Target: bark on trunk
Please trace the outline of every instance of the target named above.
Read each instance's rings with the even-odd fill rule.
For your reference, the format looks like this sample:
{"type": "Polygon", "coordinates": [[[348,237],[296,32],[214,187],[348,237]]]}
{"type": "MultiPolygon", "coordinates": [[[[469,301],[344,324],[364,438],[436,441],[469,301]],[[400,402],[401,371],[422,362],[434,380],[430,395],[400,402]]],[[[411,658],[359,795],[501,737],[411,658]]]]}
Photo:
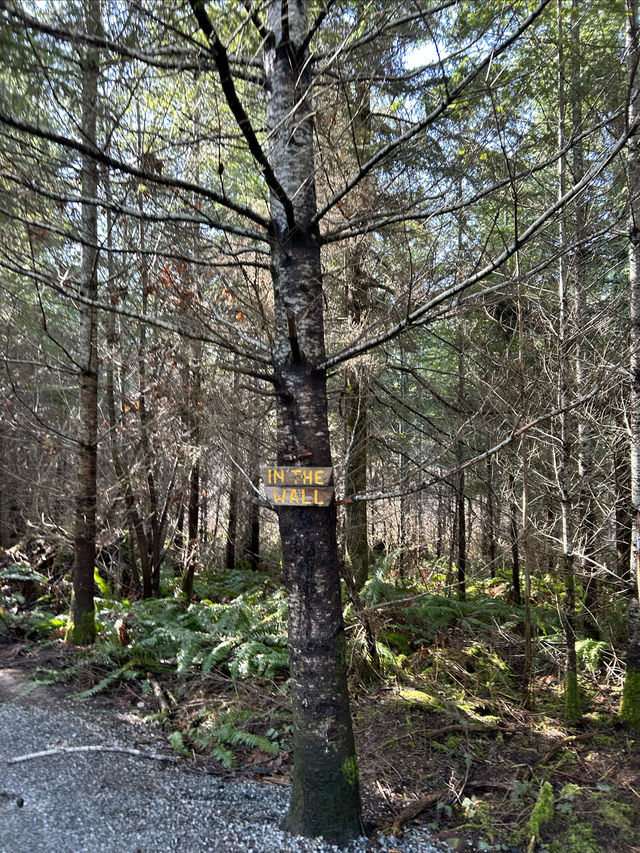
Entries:
{"type": "MultiPolygon", "coordinates": [[[[631,496],[633,523],[633,533],[631,539],[630,570],[629,645],[627,656],[627,666],[620,713],[625,724],[632,729],[640,729],[640,606],[638,599],[640,592],[640,360],[640,141],[635,133],[630,137],[628,145],[629,229],[630,242],[629,251],[631,354],[630,364],[631,370],[630,432],[631,444],[631,496]]],[[[640,96],[638,70],[638,63],[640,59],[640,41],[638,11],[638,0],[626,0],[627,19],[627,56],[629,80],[628,113],[628,123],[635,122],[640,114],[640,96]]]]}
{"type": "MultiPolygon", "coordinates": [[[[93,643],[95,636],[94,603],[93,598],[96,545],[97,412],[98,394],[97,313],[95,307],[83,307],[80,328],[80,345],[82,349],[78,358],[81,379],[78,472],[75,518],[73,583],[66,637],[66,642],[83,645],[93,643]]],[[[81,260],[81,279],[80,288],[83,296],[93,300],[97,299],[98,226],[96,206],[86,202],[82,205],[81,222],[83,240],[81,260]]],[[[97,51],[88,48],[82,59],[82,140],[85,145],[96,148],[99,57],[97,51]]],[[[96,198],[98,191],[98,162],[84,154],[82,162],[82,196],[86,199],[96,198]]],[[[99,35],[101,27],[99,4],[88,2],[85,8],[85,21],[89,35],[99,35]]]]}
{"type": "Polygon", "coordinates": [[[493,461],[492,457],[487,458],[487,495],[485,505],[485,558],[489,564],[490,578],[493,579],[496,577],[496,545],[494,497],[494,484],[493,461]]]}
{"type": "MultiPolygon", "coordinates": [[[[596,640],[601,639],[597,619],[598,581],[594,574],[596,527],[596,504],[594,497],[593,443],[594,439],[592,427],[584,412],[578,411],[578,479],[579,485],[578,504],[581,527],[580,548],[581,554],[580,567],[582,576],[584,613],[583,626],[587,636],[596,640]]],[[[573,253],[574,293],[574,328],[576,337],[575,362],[575,375],[577,396],[588,394],[588,373],[585,361],[585,344],[579,333],[588,319],[587,293],[588,289],[586,256],[583,244],[586,222],[586,205],[584,195],[580,195],[574,206],[574,238],[576,247],[573,253]]],[[[581,51],[580,22],[582,11],[580,0],[571,0],[571,84],[569,89],[572,127],[572,134],[575,140],[573,148],[573,179],[577,184],[584,176],[585,172],[583,143],[580,135],[583,128],[581,93],[581,51]]]]}
{"type": "Polygon", "coordinates": [[[517,520],[518,512],[517,504],[515,498],[515,493],[516,483],[515,478],[512,474],[511,479],[511,489],[512,493],[510,502],[509,513],[509,520],[512,558],[512,592],[511,597],[514,604],[520,606],[522,602],[520,575],[520,542],[518,524],[517,520]]]}
{"type": "Polygon", "coordinates": [[[225,563],[227,570],[233,570],[235,566],[238,535],[239,480],[237,466],[239,458],[238,414],[236,410],[236,403],[239,392],[239,374],[234,372],[233,409],[231,448],[231,464],[229,496],[229,505],[225,563]]]}
{"type": "MultiPolygon", "coordinates": [[[[141,532],[141,521],[136,509],[129,476],[123,461],[118,440],[115,395],[115,368],[118,358],[118,344],[119,336],[116,330],[116,313],[107,311],[105,318],[107,347],[108,351],[105,375],[105,387],[109,428],[111,459],[125,506],[127,522],[131,533],[130,542],[133,543],[133,530],[137,535],[141,532]]],[[[136,597],[142,592],[142,585],[135,557],[134,549],[130,546],[128,558],[123,565],[121,588],[123,596],[130,598],[136,597]]],[[[120,297],[112,249],[114,223],[112,211],[107,206],[107,263],[110,298],[113,305],[117,305],[120,297]]],[[[105,193],[109,202],[111,198],[108,172],[105,181],[105,193]]],[[[146,553],[146,539],[143,544],[146,553]]]]}
{"type": "MultiPolygon", "coordinates": [[[[367,485],[368,403],[367,381],[364,376],[359,376],[351,369],[347,376],[345,395],[345,420],[347,444],[347,463],[345,467],[345,490],[347,495],[366,492],[367,485]]],[[[358,501],[345,506],[345,541],[346,549],[351,565],[351,572],[356,589],[361,591],[368,578],[370,559],[368,535],[367,501],[358,501]]]]}
{"type": "MultiPolygon", "coordinates": [[[[456,514],[457,518],[456,543],[457,583],[457,596],[460,601],[466,601],[467,535],[465,509],[465,472],[463,468],[458,474],[456,480],[456,514]]],[[[457,402],[459,410],[463,411],[465,395],[464,382],[465,377],[463,348],[464,344],[461,334],[459,336],[458,373],[458,395],[457,402]]],[[[464,442],[459,438],[456,447],[456,460],[459,466],[465,462],[464,442]]]]}
{"type": "MultiPolygon", "coordinates": [[[[316,210],[310,64],[306,50],[300,50],[308,28],[306,2],[291,3],[268,2],[267,30],[264,52],[270,161],[291,204],[286,207],[273,194],[271,202],[272,232],[272,271],[276,320],[274,360],[278,397],[278,464],[294,462],[317,466],[331,466],[325,372],[317,367],[324,359],[322,276],[318,227],[311,222],[316,210]]],[[[336,534],[336,509],[335,505],[310,508],[282,507],[278,510],[289,611],[289,644],[294,736],[291,806],[285,822],[290,832],[333,839],[352,838],[361,834],[359,782],[346,679],[345,637],[342,614],[336,534]]]]}
{"type": "Polygon", "coordinates": [[[615,526],[617,574],[626,589],[631,589],[631,558],[632,514],[630,485],[631,481],[628,442],[618,441],[614,451],[613,465],[614,469],[615,495],[615,526]]]}
{"type": "MultiPolygon", "coordinates": [[[[558,385],[558,407],[561,411],[560,418],[560,459],[558,467],[558,482],[560,494],[562,519],[562,567],[565,587],[563,617],[566,647],[565,692],[565,715],[570,721],[581,718],[577,674],[575,620],[575,589],[570,471],[571,459],[569,416],[565,410],[569,397],[568,388],[570,367],[568,336],[568,274],[566,258],[564,254],[566,239],[566,215],[563,211],[559,219],[559,241],[560,253],[558,284],[559,318],[558,347],[559,362],[558,385]]],[[[565,73],[563,23],[563,0],[558,0],[558,94],[559,110],[558,133],[558,149],[563,152],[566,144],[566,126],[565,73]]],[[[561,198],[566,192],[567,177],[566,157],[563,153],[558,162],[559,175],[558,194],[561,198]]]]}
{"type": "Polygon", "coordinates": [[[201,397],[201,382],[200,353],[196,347],[194,354],[192,366],[187,366],[187,405],[186,419],[189,432],[189,440],[192,456],[187,507],[187,541],[181,586],[181,591],[184,599],[188,602],[193,598],[193,592],[196,558],[198,547],[198,536],[200,505],[200,438],[199,405],[201,397]]]}

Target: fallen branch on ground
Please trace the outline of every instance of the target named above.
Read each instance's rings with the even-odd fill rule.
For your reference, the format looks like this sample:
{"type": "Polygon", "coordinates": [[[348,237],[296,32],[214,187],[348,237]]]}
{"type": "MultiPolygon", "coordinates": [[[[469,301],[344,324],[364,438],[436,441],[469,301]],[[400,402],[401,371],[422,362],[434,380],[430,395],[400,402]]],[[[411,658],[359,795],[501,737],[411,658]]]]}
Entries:
{"type": "Polygon", "coordinates": [[[19,763],[38,758],[64,753],[93,752],[115,752],[161,761],[176,762],[175,756],[160,754],[136,749],[113,746],[93,745],[83,745],[85,746],[63,747],[58,747],[27,754],[13,758],[7,759],[7,764],[10,765],[19,763]]]}

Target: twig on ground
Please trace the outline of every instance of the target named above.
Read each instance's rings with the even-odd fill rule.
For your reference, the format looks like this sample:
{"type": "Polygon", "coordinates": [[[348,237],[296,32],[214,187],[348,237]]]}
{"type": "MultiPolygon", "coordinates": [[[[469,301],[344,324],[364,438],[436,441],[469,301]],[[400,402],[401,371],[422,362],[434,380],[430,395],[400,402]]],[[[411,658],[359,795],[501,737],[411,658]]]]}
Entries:
{"type": "Polygon", "coordinates": [[[8,759],[6,764],[11,765],[30,760],[63,753],[96,752],[115,752],[161,761],[176,762],[176,756],[166,755],[135,749],[114,746],[94,745],[83,745],[85,746],[63,747],[57,747],[23,755],[8,759]]]}
{"type": "Polygon", "coordinates": [[[448,787],[422,797],[401,810],[396,816],[391,827],[394,837],[398,838],[402,838],[404,833],[404,826],[411,820],[416,817],[430,806],[441,801],[444,802],[453,802],[454,798],[450,789],[448,787]]]}
{"type": "Polygon", "coordinates": [[[597,732],[590,732],[578,735],[571,735],[560,740],[545,753],[533,767],[528,768],[529,773],[525,773],[525,777],[531,775],[541,766],[545,764],[559,752],[563,748],[577,741],[585,740],[594,737],[597,732]]]}

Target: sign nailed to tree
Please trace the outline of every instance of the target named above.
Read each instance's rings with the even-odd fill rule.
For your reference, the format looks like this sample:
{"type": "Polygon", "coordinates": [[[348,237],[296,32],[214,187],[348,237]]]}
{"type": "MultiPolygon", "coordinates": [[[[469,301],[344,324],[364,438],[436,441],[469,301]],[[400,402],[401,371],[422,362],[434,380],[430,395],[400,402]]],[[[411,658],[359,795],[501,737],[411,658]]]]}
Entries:
{"type": "Polygon", "coordinates": [[[284,467],[261,467],[261,473],[265,486],[267,498],[272,507],[285,506],[311,507],[316,506],[328,506],[333,499],[334,489],[330,485],[333,475],[333,468],[305,467],[284,467]]]}

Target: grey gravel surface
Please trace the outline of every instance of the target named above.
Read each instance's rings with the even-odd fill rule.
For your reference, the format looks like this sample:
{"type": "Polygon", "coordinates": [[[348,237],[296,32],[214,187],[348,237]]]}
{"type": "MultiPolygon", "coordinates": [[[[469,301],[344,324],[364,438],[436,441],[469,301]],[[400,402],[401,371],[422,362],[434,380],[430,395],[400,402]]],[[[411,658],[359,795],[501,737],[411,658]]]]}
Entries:
{"type": "MultiPolygon", "coordinates": [[[[338,847],[320,840],[292,836],[277,828],[288,804],[289,790],[281,786],[229,779],[203,774],[182,761],[171,763],[110,751],[59,753],[9,765],[8,759],[51,748],[96,745],[137,749],[170,755],[161,731],[111,712],[107,713],[56,696],[35,698],[10,696],[0,689],[0,853],[164,853],[171,850],[186,853],[245,851],[256,853],[312,851],[338,851],[338,847]]],[[[378,833],[374,838],[357,840],[342,850],[354,853],[395,850],[404,853],[438,853],[443,848],[432,845],[424,831],[411,829],[401,841],[378,833]]]]}

